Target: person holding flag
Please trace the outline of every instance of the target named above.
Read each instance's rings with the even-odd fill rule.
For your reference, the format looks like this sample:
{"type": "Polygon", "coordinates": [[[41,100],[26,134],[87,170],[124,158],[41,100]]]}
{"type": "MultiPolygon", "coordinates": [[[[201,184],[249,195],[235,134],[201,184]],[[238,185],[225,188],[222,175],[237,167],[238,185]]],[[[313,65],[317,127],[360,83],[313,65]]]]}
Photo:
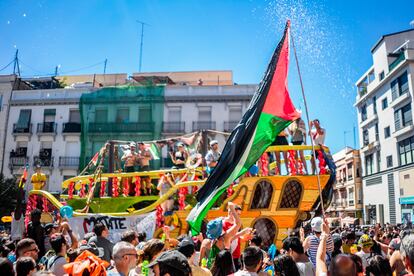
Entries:
{"type": "Polygon", "coordinates": [[[193,235],[199,234],[202,222],[207,213],[216,201],[236,179],[246,173],[272,143],[278,134],[286,128],[300,116],[292,102],[288,90],[287,81],[289,57],[290,25],[290,20],[286,25],[283,37],[275,50],[263,79],[253,97],[249,106],[241,120],[232,132],[226,143],[221,155],[214,169],[197,195],[198,203],[191,211],[187,218],[189,224],[193,235]]]}

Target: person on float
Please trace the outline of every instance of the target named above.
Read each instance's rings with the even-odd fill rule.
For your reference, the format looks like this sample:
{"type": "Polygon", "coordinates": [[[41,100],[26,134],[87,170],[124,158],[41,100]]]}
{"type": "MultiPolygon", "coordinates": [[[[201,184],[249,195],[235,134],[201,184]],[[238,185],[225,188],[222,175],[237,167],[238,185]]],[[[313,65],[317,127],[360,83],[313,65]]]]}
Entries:
{"type": "Polygon", "coordinates": [[[47,179],[46,175],[43,172],[42,174],[42,169],[40,164],[37,164],[35,168],[35,172],[31,177],[31,182],[33,186],[33,190],[42,190],[45,188],[47,179]]]}
{"type": "MultiPolygon", "coordinates": [[[[325,142],[326,133],[325,129],[321,127],[320,122],[318,119],[316,119],[310,122],[309,133],[313,141],[314,146],[323,146],[325,142]]],[[[316,172],[316,163],[313,155],[313,153],[311,157],[312,173],[315,174],[316,172]]],[[[319,153],[319,151],[315,151],[315,156],[317,160],[319,153]]]]}
{"type": "Polygon", "coordinates": [[[171,159],[173,163],[175,168],[180,169],[182,169],[186,167],[186,164],[189,157],[189,155],[185,148],[183,143],[181,142],[180,141],[177,145],[177,150],[175,153],[171,152],[170,153],[171,159]]]}
{"type": "Polygon", "coordinates": [[[210,143],[210,148],[211,148],[207,153],[205,157],[207,168],[206,167],[207,174],[211,174],[211,173],[217,165],[219,159],[221,155],[221,151],[220,153],[219,148],[218,141],[216,140],[212,140],[210,143]]]}
{"type": "MultiPolygon", "coordinates": [[[[143,142],[139,142],[138,145],[139,148],[137,156],[137,160],[139,167],[138,171],[142,172],[145,171],[149,171],[150,169],[150,160],[152,159],[152,155],[150,151],[143,142]]],[[[147,195],[151,195],[152,185],[149,177],[141,177],[143,186],[147,195]]],[[[133,186],[135,185],[130,185],[133,186]]]]}

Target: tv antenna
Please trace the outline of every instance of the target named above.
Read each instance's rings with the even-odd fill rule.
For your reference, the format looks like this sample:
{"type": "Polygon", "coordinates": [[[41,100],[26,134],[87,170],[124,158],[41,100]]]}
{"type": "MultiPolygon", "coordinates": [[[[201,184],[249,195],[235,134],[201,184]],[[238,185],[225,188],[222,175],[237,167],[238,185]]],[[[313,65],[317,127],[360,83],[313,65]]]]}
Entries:
{"type": "Polygon", "coordinates": [[[144,25],[151,26],[145,22],[137,20],[135,21],[140,24],[141,24],[141,34],[140,49],[139,66],[139,72],[141,72],[142,67],[142,63],[143,47],[144,31],[144,25]]]}

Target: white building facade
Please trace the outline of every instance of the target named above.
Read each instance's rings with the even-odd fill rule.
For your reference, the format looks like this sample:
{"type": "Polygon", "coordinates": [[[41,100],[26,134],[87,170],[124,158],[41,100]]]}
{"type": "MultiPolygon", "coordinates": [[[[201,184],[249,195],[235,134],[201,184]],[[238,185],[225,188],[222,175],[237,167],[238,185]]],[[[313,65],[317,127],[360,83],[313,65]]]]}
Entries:
{"type": "MultiPolygon", "coordinates": [[[[98,89],[90,86],[76,85],[83,88],[44,88],[42,83],[41,88],[31,89],[27,87],[11,91],[9,117],[5,133],[4,161],[2,167],[6,177],[17,176],[22,174],[25,164],[29,165],[29,179],[37,164],[41,165],[43,171],[47,176],[47,182],[46,189],[51,192],[61,193],[61,185],[62,181],[79,173],[79,165],[81,153],[81,118],[79,110],[79,104],[81,95],[98,89]]],[[[207,134],[209,139],[217,139],[222,148],[228,136],[222,133],[231,132],[244,113],[256,89],[257,85],[199,85],[195,86],[185,85],[166,85],[164,93],[165,97],[162,124],[162,138],[172,137],[203,130],[213,130],[218,131],[207,134]]],[[[163,157],[168,158],[167,152],[163,152],[163,157]]],[[[31,189],[30,180],[26,186],[31,189]]],[[[0,125],[2,118],[0,112],[0,125]]]]}
{"type": "Polygon", "coordinates": [[[414,83],[414,29],[382,36],[372,49],[373,65],[356,83],[358,93],[355,105],[358,112],[358,119],[360,143],[360,151],[363,173],[364,213],[365,223],[399,223],[409,216],[411,221],[414,205],[414,190],[411,186],[414,181],[414,133],[412,104],[414,83]]]}
{"type": "MultiPolygon", "coordinates": [[[[43,173],[47,175],[46,189],[51,192],[60,192],[62,179],[77,176],[80,153],[80,134],[81,130],[79,110],[79,101],[81,94],[90,91],[85,89],[40,89],[36,90],[17,90],[13,91],[10,103],[10,111],[5,149],[5,155],[3,167],[6,176],[20,176],[26,163],[29,167],[29,177],[33,172],[34,167],[38,164],[42,166],[43,173]]],[[[32,184],[27,184],[29,190],[32,184]]]]}

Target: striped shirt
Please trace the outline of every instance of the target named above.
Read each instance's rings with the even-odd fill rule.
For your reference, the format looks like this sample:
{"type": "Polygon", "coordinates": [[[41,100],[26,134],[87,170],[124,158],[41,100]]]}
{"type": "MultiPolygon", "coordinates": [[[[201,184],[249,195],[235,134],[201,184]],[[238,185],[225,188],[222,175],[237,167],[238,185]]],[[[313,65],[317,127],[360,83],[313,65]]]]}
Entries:
{"type": "MultiPolygon", "coordinates": [[[[310,260],[312,263],[315,268],[316,266],[316,258],[317,252],[319,245],[320,239],[315,235],[311,235],[309,238],[309,248],[307,252],[310,260]]],[[[326,241],[326,254],[327,252],[326,261],[327,265],[329,265],[330,261],[330,256],[334,249],[334,244],[331,235],[329,235],[326,241]]]]}

